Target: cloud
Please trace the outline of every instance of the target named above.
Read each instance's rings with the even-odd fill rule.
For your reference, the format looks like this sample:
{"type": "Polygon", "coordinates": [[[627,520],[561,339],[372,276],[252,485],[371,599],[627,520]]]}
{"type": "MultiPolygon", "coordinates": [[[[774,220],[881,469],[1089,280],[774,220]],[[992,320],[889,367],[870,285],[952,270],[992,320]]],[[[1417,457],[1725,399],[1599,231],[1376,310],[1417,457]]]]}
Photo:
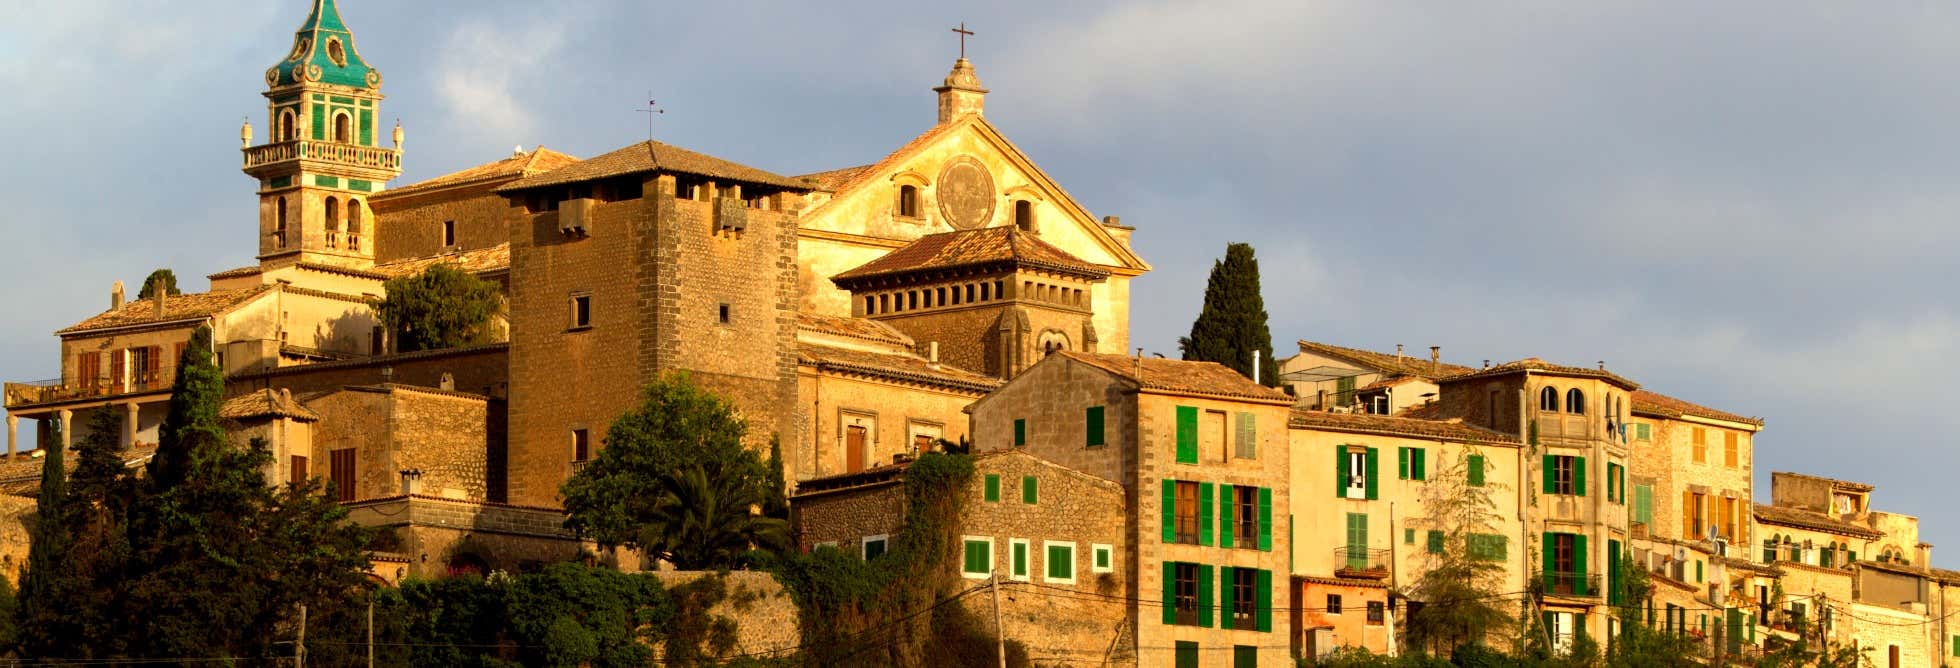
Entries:
{"type": "Polygon", "coordinates": [[[553,58],[563,43],[569,24],[565,19],[548,19],[517,21],[466,20],[451,30],[435,63],[434,83],[447,116],[444,122],[451,129],[450,136],[472,141],[473,146],[500,142],[521,143],[538,135],[539,121],[519,88],[539,83],[550,67],[563,65],[553,58]]]}

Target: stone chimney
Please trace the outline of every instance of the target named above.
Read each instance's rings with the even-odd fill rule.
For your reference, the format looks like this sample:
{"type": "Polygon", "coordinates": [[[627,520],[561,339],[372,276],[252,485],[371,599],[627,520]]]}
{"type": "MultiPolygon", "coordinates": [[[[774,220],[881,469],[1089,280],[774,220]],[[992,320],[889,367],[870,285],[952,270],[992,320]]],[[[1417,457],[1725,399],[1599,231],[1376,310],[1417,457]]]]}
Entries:
{"type": "Polygon", "coordinates": [[[1405,359],[1404,344],[1397,343],[1396,346],[1396,359],[1398,366],[1405,364],[1405,359]]]}
{"type": "Polygon", "coordinates": [[[1431,369],[1432,373],[1440,373],[1440,346],[1431,346],[1431,369]]]}
{"type": "Polygon", "coordinates": [[[166,313],[167,291],[160,285],[154,287],[154,293],[153,297],[155,305],[154,312],[155,318],[160,319],[164,318],[166,313]]]}
{"type": "Polygon", "coordinates": [[[119,309],[125,303],[125,286],[119,279],[112,284],[111,295],[111,310],[119,309]]]}
{"type": "Polygon", "coordinates": [[[938,95],[938,123],[944,125],[968,114],[983,115],[984,97],[989,91],[984,89],[971,63],[962,56],[956,62],[941,86],[933,89],[938,95]]]}

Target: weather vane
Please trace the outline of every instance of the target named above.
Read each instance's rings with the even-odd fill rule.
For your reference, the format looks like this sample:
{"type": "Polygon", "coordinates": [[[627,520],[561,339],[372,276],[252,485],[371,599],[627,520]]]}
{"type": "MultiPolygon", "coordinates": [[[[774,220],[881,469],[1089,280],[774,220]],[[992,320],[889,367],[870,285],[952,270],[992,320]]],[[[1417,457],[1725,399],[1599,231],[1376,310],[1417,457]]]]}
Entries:
{"type": "Polygon", "coordinates": [[[649,141],[653,141],[654,129],[654,119],[656,115],[664,114],[664,109],[657,107],[657,100],[653,99],[651,90],[649,90],[645,109],[636,109],[637,112],[647,114],[647,137],[649,141]]]}

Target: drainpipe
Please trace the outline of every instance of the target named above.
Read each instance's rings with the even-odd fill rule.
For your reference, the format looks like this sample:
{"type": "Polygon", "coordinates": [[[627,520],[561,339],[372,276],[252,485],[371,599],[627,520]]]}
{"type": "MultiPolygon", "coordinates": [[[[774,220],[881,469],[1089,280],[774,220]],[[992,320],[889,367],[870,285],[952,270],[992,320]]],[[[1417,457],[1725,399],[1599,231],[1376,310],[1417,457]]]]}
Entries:
{"type": "MultiPolygon", "coordinates": [[[[1397,549],[1398,543],[1396,539],[1397,527],[1396,502],[1392,500],[1389,505],[1390,525],[1389,539],[1390,549],[1389,577],[1388,592],[1396,591],[1399,581],[1398,575],[1400,570],[1399,555],[1397,549]]],[[[1384,623],[1387,630],[1386,651],[1389,658],[1398,654],[1393,631],[1394,625],[1392,614],[1393,609],[1392,600],[1384,599],[1384,623]]]]}
{"type": "MultiPolygon", "coordinates": [[[[1521,444],[1516,450],[1518,458],[1516,469],[1519,473],[1517,500],[1517,517],[1520,524],[1520,554],[1531,555],[1530,529],[1527,509],[1529,505],[1527,499],[1534,488],[1530,483],[1531,479],[1527,465],[1530,460],[1529,424],[1536,418],[1529,413],[1528,390],[1521,386],[1518,392],[1518,414],[1520,421],[1517,434],[1521,444]]],[[[1527,558],[1522,575],[1526,590],[1529,590],[1529,575],[1532,571],[1529,558],[1527,558]]],[[[1528,382],[1529,376],[1528,372],[1525,377],[1528,382]]]]}

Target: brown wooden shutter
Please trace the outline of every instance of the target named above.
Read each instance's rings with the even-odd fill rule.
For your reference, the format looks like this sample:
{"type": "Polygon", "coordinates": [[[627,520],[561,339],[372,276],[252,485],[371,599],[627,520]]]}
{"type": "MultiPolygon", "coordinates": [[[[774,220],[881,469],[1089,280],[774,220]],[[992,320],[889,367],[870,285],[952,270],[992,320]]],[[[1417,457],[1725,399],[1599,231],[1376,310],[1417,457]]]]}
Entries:
{"type": "Polygon", "coordinates": [[[159,378],[159,373],[161,366],[161,346],[150,346],[146,361],[145,378],[150,382],[154,384],[159,378]]]}
{"type": "Polygon", "coordinates": [[[306,480],[309,476],[308,465],[308,457],[297,455],[291,457],[289,483],[297,484],[306,480]]]}
{"type": "Polygon", "coordinates": [[[351,448],[332,450],[330,465],[330,475],[335,486],[336,500],[343,502],[350,502],[355,500],[355,450],[351,448]]]}
{"type": "Polygon", "coordinates": [[[111,352],[111,366],[110,375],[111,391],[122,391],[126,371],[127,355],[127,350],[117,350],[111,352]]]}

